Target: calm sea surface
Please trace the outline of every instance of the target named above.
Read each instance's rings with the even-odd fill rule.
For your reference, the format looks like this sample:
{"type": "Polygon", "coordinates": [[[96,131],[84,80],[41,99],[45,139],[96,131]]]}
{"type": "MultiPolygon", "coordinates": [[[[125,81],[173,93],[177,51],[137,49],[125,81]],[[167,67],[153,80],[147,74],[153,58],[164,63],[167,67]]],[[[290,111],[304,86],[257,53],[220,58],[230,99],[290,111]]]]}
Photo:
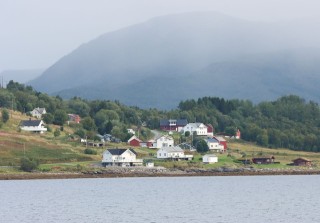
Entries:
{"type": "Polygon", "coordinates": [[[246,222],[302,222],[307,223],[320,222],[320,176],[243,176],[239,177],[179,177],[157,178],[128,178],[94,179],[46,180],[14,181],[0,181],[0,222],[6,223],[25,222],[73,222],[77,223],[88,222],[163,222],[167,223],[174,222],[235,222],[239,223],[246,222]]]}

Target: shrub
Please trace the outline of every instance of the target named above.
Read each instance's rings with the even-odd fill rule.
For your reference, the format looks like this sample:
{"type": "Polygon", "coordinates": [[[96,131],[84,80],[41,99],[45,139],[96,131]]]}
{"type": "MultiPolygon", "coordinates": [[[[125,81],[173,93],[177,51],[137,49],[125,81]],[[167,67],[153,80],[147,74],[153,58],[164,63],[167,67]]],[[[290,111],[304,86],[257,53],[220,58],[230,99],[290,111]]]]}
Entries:
{"type": "Polygon", "coordinates": [[[30,172],[38,167],[39,164],[38,161],[32,159],[26,158],[21,158],[20,162],[21,164],[21,170],[28,172],[30,172]]]}
{"type": "Polygon", "coordinates": [[[96,151],[90,148],[86,148],[84,151],[85,154],[94,155],[98,154],[97,153],[96,151]]]}
{"type": "Polygon", "coordinates": [[[75,134],[82,138],[85,138],[86,133],[85,132],[83,129],[79,129],[76,131],[75,131],[74,135],[75,134]]]}
{"type": "Polygon", "coordinates": [[[56,137],[60,136],[60,130],[58,129],[57,128],[54,132],[54,137],[56,137]]]}
{"type": "Polygon", "coordinates": [[[2,122],[5,123],[8,121],[10,116],[9,117],[9,113],[7,109],[3,109],[1,113],[2,113],[2,122]]]}

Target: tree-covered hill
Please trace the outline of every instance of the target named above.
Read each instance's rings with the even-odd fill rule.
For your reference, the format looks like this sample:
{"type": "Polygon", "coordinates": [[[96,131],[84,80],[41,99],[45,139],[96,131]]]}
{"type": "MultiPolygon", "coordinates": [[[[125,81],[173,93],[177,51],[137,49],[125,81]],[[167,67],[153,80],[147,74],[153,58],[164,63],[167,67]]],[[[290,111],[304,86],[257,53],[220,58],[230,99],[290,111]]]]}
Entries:
{"type": "Polygon", "coordinates": [[[80,124],[72,124],[74,132],[81,137],[86,136],[94,140],[97,133],[103,134],[110,133],[124,141],[131,137],[127,132],[127,128],[135,128],[140,130],[140,137],[145,140],[149,139],[151,135],[150,129],[158,129],[160,119],[169,118],[185,118],[190,122],[202,122],[205,124],[211,124],[215,127],[215,132],[222,132],[229,135],[234,135],[236,130],[240,129],[243,140],[254,142],[260,145],[272,148],[287,148],[295,150],[313,151],[320,152],[320,111],[318,103],[307,101],[300,97],[294,95],[284,96],[274,101],[266,102],[255,104],[248,100],[238,100],[240,99],[227,100],[223,98],[213,97],[204,97],[197,100],[192,100],[181,101],[177,109],[166,111],[154,109],[141,109],[137,107],[127,106],[118,101],[96,100],[86,100],[76,97],[69,100],[63,100],[59,96],[53,97],[43,93],[35,91],[29,86],[10,81],[6,89],[0,89],[0,107],[16,110],[26,114],[36,107],[45,107],[48,113],[43,118],[47,124],[65,125],[68,113],[72,113],[80,115],[82,120],[80,124]]]}
{"type": "Polygon", "coordinates": [[[248,21],[213,12],[191,12],[172,15],[161,16],[142,23],[104,34],[93,40],[81,45],[77,49],[62,57],[43,72],[41,76],[28,83],[37,90],[53,95],[59,94],[62,98],[71,98],[76,95],[82,98],[106,100],[119,100],[128,105],[136,105],[143,108],[173,109],[181,100],[194,99],[206,96],[218,96],[227,99],[249,99],[256,103],[266,100],[274,100],[282,95],[293,94],[299,95],[309,100],[320,102],[318,85],[320,68],[320,43],[319,24],[315,21],[302,22],[294,21],[271,23],[248,21]]]}

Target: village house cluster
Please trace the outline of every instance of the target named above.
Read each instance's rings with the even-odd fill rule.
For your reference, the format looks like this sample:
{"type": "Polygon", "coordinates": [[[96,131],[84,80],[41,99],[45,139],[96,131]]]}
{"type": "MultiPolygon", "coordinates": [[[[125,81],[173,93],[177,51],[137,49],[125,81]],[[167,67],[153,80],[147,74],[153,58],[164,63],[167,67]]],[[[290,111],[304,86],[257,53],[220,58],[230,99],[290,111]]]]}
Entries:
{"type": "MultiPolygon", "coordinates": [[[[30,113],[31,116],[36,119],[28,118],[30,119],[28,120],[22,120],[19,125],[19,126],[22,131],[26,131],[38,133],[42,133],[41,134],[47,131],[47,128],[45,128],[45,124],[43,120],[42,121],[43,115],[45,115],[47,113],[45,108],[41,108],[37,107],[38,108],[34,108],[30,113]]],[[[79,115],[75,114],[68,114],[68,124],[71,122],[80,123],[81,119],[79,115]]]]}
{"type": "MultiPolygon", "coordinates": [[[[185,154],[186,148],[191,151],[195,150],[192,145],[184,143],[176,145],[173,138],[170,133],[177,132],[184,135],[188,132],[192,136],[194,135],[202,137],[207,144],[210,152],[209,154],[205,154],[202,158],[203,163],[208,164],[218,162],[218,157],[215,153],[225,153],[228,147],[226,137],[237,139],[241,138],[240,130],[238,129],[235,136],[231,136],[215,135],[213,126],[209,124],[197,123],[190,123],[185,119],[165,119],[160,121],[160,129],[168,133],[144,142],[135,135],[137,133],[132,129],[127,129],[128,133],[134,135],[126,142],[132,147],[147,147],[151,149],[157,149],[156,158],[162,160],[169,160],[176,161],[193,159],[193,155],[189,154],[185,154]]],[[[143,159],[137,159],[137,154],[134,149],[118,148],[108,149],[103,152],[102,165],[107,166],[143,166],[143,159]]],[[[30,115],[35,119],[22,120],[19,126],[22,131],[26,131],[39,133],[43,133],[47,131],[42,116],[47,113],[45,108],[40,108],[39,107],[30,112],[30,115]]],[[[101,142],[88,142],[87,139],[81,139],[81,142],[87,146],[100,147],[105,146],[105,142],[113,142],[120,143],[121,141],[109,134],[97,135],[101,140],[101,142]]],[[[245,159],[241,159],[238,161],[248,164],[252,163],[257,164],[271,164],[276,163],[274,155],[269,157],[255,157],[251,160],[245,159]]],[[[311,166],[313,161],[301,157],[294,160],[292,164],[298,166],[311,166]]],[[[79,115],[75,114],[68,114],[68,124],[71,122],[80,123],[81,119],[79,115]]],[[[152,167],[153,163],[148,163],[145,165],[152,167]]]]}

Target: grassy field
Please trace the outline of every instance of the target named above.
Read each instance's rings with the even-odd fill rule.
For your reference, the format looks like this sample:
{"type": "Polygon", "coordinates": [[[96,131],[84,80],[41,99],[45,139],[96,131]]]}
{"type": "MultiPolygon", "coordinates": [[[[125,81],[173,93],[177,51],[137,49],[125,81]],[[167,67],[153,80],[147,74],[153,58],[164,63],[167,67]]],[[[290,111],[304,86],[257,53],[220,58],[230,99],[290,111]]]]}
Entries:
{"type": "MultiPolygon", "coordinates": [[[[20,131],[18,127],[21,120],[26,120],[30,118],[18,112],[10,112],[10,118],[8,122],[2,125],[0,132],[0,166],[18,166],[21,158],[23,157],[27,157],[39,160],[42,163],[70,162],[83,161],[91,161],[100,160],[100,156],[87,155],[83,153],[84,147],[79,142],[75,142],[70,139],[68,135],[72,133],[72,129],[65,127],[64,130],[59,137],[55,138],[52,132],[47,132],[42,134],[20,131]]],[[[59,128],[59,126],[50,125],[51,129],[59,128]]]]}
{"type": "MultiPolygon", "coordinates": [[[[65,126],[59,137],[54,137],[53,131],[60,126],[49,125],[52,131],[42,134],[38,134],[20,131],[18,127],[21,120],[29,119],[29,117],[17,112],[10,112],[10,118],[8,122],[2,125],[0,129],[0,172],[4,172],[17,171],[17,168],[13,170],[8,167],[17,167],[20,165],[20,158],[27,157],[38,160],[40,163],[39,169],[42,171],[78,171],[87,168],[95,168],[100,165],[102,152],[107,148],[130,148],[126,143],[116,144],[109,143],[104,147],[92,148],[97,151],[97,155],[88,155],[84,154],[85,145],[80,144],[79,140],[72,139],[73,129],[67,126],[65,126]]],[[[251,160],[255,156],[274,156],[276,162],[280,162],[279,164],[265,165],[249,165],[258,168],[275,168],[279,169],[296,168],[289,165],[294,158],[303,157],[313,160],[314,168],[320,167],[320,153],[303,152],[284,149],[272,149],[260,147],[254,144],[241,141],[232,140],[228,142],[228,152],[221,154],[216,154],[220,162],[213,164],[202,164],[202,155],[196,152],[188,153],[194,155],[193,161],[162,161],[156,159],[156,149],[142,148],[134,148],[138,154],[138,158],[154,161],[156,166],[163,166],[169,168],[216,168],[220,167],[235,168],[245,167],[246,166],[236,161],[244,157],[251,160]]]]}

